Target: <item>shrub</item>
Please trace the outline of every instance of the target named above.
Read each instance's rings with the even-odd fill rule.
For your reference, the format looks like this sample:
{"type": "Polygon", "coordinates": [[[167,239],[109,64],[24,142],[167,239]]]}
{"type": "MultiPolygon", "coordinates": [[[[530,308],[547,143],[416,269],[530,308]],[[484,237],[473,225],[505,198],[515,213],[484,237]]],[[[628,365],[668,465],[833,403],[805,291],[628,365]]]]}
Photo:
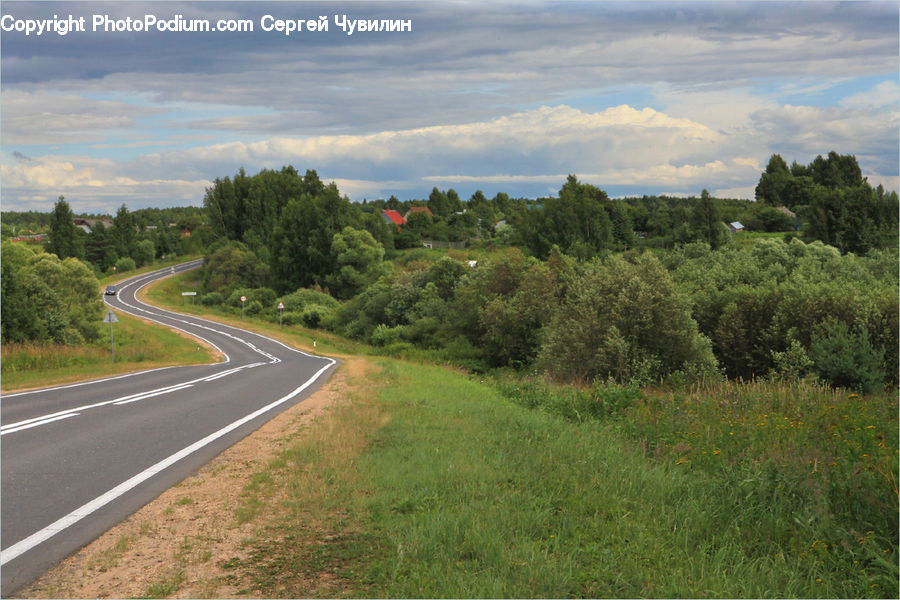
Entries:
{"type": "Polygon", "coordinates": [[[283,302],[286,311],[296,311],[301,310],[309,305],[317,305],[326,307],[330,309],[335,309],[339,305],[338,301],[329,295],[317,290],[301,288],[294,292],[281,297],[280,301],[283,302]]]}
{"type": "Polygon", "coordinates": [[[326,319],[331,315],[331,310],[325,307],[317,305],[311,305],[301,312],[301,319],[304,325],[310,328],[318,328],[322,323],[326,319]]]}
{"type": "Polygon", "coordinates": [[[853,332],[843,321],[829,320],[813,334],[810,353],[815,369],[822,379],[834,386],[848,388],[864,392],[869,392],[881,387],[883,376],[879,368],[882,361],[882,355],[871,344],[865,331],[853,332]]]}
{"type": "Polygon", "coordinates": [[[210,293],[206,294],[201,297],[201,302],[203,305],[210,306],[222,304],[224,300],[222,294],[215,292],[210,293]]]}
{"type": "Polygon", "coordinates": [[[136,265],[135,261],[129,257],[122,257],[117,260],[115,267],[116,272],[119,273],[135,269],[136,265]]]}
{"type": "Polygon", "coordinates": [[[248,299],[248,302],[258,301],[264,308],[274,308],[277,303],[277,296],[274,290],[264,287],[249,290],[247,295],[248,299]]]}

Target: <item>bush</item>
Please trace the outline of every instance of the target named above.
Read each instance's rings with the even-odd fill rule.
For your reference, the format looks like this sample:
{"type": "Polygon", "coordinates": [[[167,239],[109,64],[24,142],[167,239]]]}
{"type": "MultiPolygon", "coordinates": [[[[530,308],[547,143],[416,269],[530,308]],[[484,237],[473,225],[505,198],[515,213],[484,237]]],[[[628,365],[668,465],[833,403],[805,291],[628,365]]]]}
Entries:
{"type": "Polygon", "coordinates": [[[538,363],[553,377],[562,381],[589,381],[611,377],[620,382],[646,383],[678,370],[695,379],[716,374],[716,360],[712,353],[709,339],[699,333],[697,324],[692,317],[690,303],[676,288],[672,278],[655,257],[644,253],[631,264],[618,256],[590,265],[591,271],[573,283],[565,303],[547,327],[538,363]]]}
{"type": "Polygon", "coordinates": [[[201,303],[206,306],[210,306],[222,304],[224,300],[222,294],[216,292],[212,292],[201,297],[201,303]]]}
{"type": "Polygon", "coordinates": [[[135,261],[129,257],[122,257],[117,260],[115,267],[115,272],[120,273],[135,269],[136,265],[135,261]]]}
{"type": "Polygon", "coordinates": [[[863,392],[870,392],[879,388],[882,383],[883,375],[880,370],[882,355],[871,344],[865,331],[853,332],[843,321],[829,320],[813,334],[810,352],[810,357],[816,370],[822,379],[834,386],[852,389],[863,392]]]}
{"type": "Polygon", "coordinates": [[[259,301],[253,300],[248,302],[244,310],[247,315],[256,315],[260,313],[263,309],[263,305],[259,301]]]}
{"type": "Polygon", "coordinates": [[[248,302],[259,302],[263,308],[274,308],[277,304],[277,296],[274,290],[264,287],[253,289],[247,293],[248,302]]]}
{"type": "Polygon", "coordinates": [[[331,314],[331,310],[325,307],[317,305],[311,305],[301,312],[301,320],[306,327],[313,328],[318,328],[326,318],[327,319],[331,314]]]}
{"type": "Polygon", "coordinates": [[[337,308],[339,304],[338,301],[329,295],[317,290],[301,288],[294,292],[281,297],[280,301],[284,304],[285,310],[298,311],[303,309],[309,305],[318,305],[333,309],[337,308]]]}

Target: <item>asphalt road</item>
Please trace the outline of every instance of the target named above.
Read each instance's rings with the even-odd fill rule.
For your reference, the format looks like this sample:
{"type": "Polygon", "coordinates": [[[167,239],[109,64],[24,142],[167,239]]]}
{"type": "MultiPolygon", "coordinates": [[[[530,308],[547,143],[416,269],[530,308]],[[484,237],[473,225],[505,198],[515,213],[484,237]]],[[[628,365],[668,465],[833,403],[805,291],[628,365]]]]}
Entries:
{"type": "MultiPolygon", "coordinates": [[[[0,595],[7,597],[92,540],[285,409],[303,400],[326,380],[337,364],[334,360],[297,351],[271,338],[194,317],[153,308],[138,301],[134,293],[149,282],[172,273],[169,268],[137,277],[117,285],[118,295],[105,297],[112,308],[165,324],[206,340],[227,355],[227,361],[213,365],[169,368],[2,396],[0,407],[0,595]]],[[[200,261],[177,266],[176,271],[199,267],[200,261]]]]}

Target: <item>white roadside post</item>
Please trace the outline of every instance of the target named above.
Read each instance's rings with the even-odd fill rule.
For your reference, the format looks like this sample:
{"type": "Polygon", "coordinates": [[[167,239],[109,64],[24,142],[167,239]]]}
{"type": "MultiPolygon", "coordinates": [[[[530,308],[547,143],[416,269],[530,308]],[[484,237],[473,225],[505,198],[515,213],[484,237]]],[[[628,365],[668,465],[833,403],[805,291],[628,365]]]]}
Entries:
{"type": "Polygon", "coordinates": [[[246,300],[247,300],[246,296],[244,296],[242,295],[240,299],[241,299],[242,305],[241,320],[245,319],[244,318],[244,308],[246,300]]]}
{"type": "Polygon", "coordinates": [[[104,319],[104,322],[108,322],[110,325],[111,349],[111,362],[114,362],[114,343],[113,328],[112,324],[118,322],[117,318],[113,311],[110,309],[104,319]]]}
{"type": "Polygon", "coordinates": [[[281,330],[282,326],[282,320],[284,307],[283,302],[279,302],[277,308],[279,312],[279,327],[281,330]]]}

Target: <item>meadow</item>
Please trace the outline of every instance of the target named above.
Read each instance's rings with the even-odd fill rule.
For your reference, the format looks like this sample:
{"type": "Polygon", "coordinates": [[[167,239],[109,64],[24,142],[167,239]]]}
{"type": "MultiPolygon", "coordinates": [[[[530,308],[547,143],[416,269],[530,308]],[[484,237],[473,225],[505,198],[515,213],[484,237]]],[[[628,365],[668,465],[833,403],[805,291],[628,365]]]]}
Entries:
{"type": "Polygon", "coordinates": [[[383,358],[347,403],[311,428],[305,437],[256,476],[234,518],[255,519],[260,536],[246,542],[254,549],[249,560],[226,563],[231,573],[264,597],[333,596],[405,597],[897,597],[897,407],[895,397],[860,397],[813,386],[777,384],[714,384],[678,392],[640,391],[607,386],[598,390],[554,389],[543,383],[484,381],[442,368],[383,358]]]}

